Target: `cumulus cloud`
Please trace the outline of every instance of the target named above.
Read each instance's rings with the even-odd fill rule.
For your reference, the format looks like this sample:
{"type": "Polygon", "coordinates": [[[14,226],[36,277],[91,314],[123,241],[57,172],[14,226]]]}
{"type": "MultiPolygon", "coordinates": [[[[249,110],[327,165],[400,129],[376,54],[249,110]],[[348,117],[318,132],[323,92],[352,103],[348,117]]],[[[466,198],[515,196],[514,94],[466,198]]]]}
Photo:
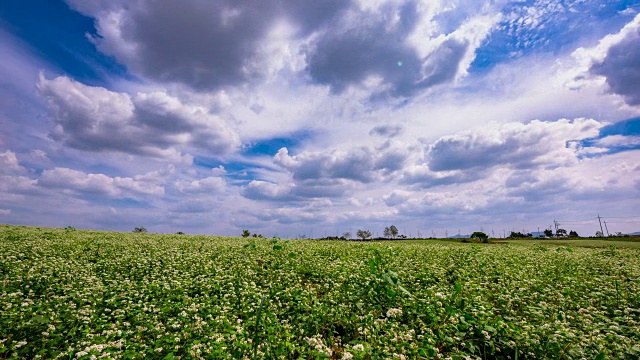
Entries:
{"type": "Polygon", "coordinates": [[[290,201],[294,202],[307,201],[310,199],[331,198],[336,198],[341,197],[356,187],[355,181],[343,179],[306,179],[304,180],[299,180],[294,183],[277,184],[265,181],[257,180],[252,181],[242,190],[242,195],[248,199],[268,201],[290,201]]]}
{"type": "Polygon", "coordinates": [[[344,179],[367,183],[379,178],[385,174],[401,169],[408,155],[397,148],[381,152],[367,147],[360,147],[344,151],[335,149],[329,152],[304,152],[294,156],[290,156],[287,148],[281,148],[274,158],[275,162],[291,172],[295,180],[320,179],[344,179]]]}
{"type": "Polygon", "coordinates": [[[100,51],[114,57],[132,72],[146,78],[166,83],[180,83],[199,90],[214,90],[260,81],[268,74],[288,67],[295,72],[302,70],[313,82],[327,85],[336,93],[352,85],[361,85],[373,77],[381,81],[382,92],[397,96],[408,96],[420,90],[464,76],[475,55],[475,51],[500,18],[499,13],[490,6],[469,6],[477,10],[453,31],[443,35],[437,24],[439,19],[435,16],[447,10],[445,2],[427,5],[414,0],[398,1],[366,2],[337,0],[314,2],[296,0],[284,2],[247,0],[210,2],[199,0],[183,1],[178,5],[164,1],[102,2],[88,4],[77,0],[67,0],[73,8],[96,19],[97,36],[92,39],[100,51]]]}
{"type": "Polygon", "coordinates": [[[313,223],[317,223],[324,222],[330,219],[327,209],[331,207],[332,204],[330,200],[325,199],[323,200],[309,202],[303,206],[295,207],[286,207],[274,208],[263,211],[252,212],[251,215],[263,221],[275,222],[279,224],[290,224],[313,223]]]}
{"type": "Polygon", "coordinates": [[[433,11],[432,7],[425,9],[418,2],[406,1],[404,2],[383,2],[376,6],[363,6],[343,17],[331,31],[322,32],[309,45],[305,53],[307,62],[307,71],[315,81],[330,86],[334,92],[341,92],[350,85],[362,85],[374,78],[380,93],[385,92],[393,96],[410,96],[423,89],[452,81],[466,74],[467,69],[475,57],[475,51],[490,32],[500,16],[496,14],[483,14],[471,18],[457,29],[446,35],[439,32],[439,28],[431,23],[438,21],[434,17],[441,9],[433,11]]]}
{"type": "Polygon", "coordinates": [[[226,188],[226,183],[223,178],[217,177],[208,177],[198,180],[190,181],[185,181],[181,180],[176,183],[176,187],[179,191],[183,193],[196,194],[214,194],[222,192],[226,188]]]}
{"type": "Polygon", "coordinates": [[[54,168],[45,170],[37,181],[38,185],[44,187],[65,190],[73,194],[84,195],[102,195],[115,198],[135,198],[141,196],[159,196],[164,194],[164,187],[145,181],[139,178],[121,177],[112,177],[102,174],[93,174],[67,168],[54,168]]]}
{"type": "Polygon", "coordinates": [[[598,129],[604,125],[592,119],[583,119],[569,120],[565,119],[554,122],[544,122],[535,120],[527,124],[513,123],[473,130],[441,138],[431,145],[428,151],[428,166],[433,171],[469,170],[473,169],[487,169],[497,166],[509,166],[517,168],[556,167],[569,164],[576,160],[575,152],[570,148],[566,146],[567,141],[584,139],[598,135],[598,129]]]}
{"type": "Polygon", "coordinates": [[[5,150],[4,152],[0,152],[0,174],[13,174],[26,173],[27,169],[20,165],[15,153],[9,150],[5,150]]]}
{"type": "Polygon", "coordinates": [[[640,90],[638,86],[640,82],[640,13],[618,34],[618,39],[610,44],[602,61],[593,63],[590,71],[595,74],[604,76],[611,92],[618,94],[624,97],[627,103],[631,105],[640,105],[640,90]]]}
{"type": "Polygon", "coordinates": [[[591,78],[596,77],[604,78],[610,92],[622,96],[629,105],[640,105],[640,91],[637,85],[640,81],[640,13],[617,33],[608,35],[601,39],[596,47],[588,48],[580,47],[572,54],[578,63],[572,83],[573,86],[580,86],[591,78]]]}
{"type": "Polygon", "coordinates": [[[91,87],[65,77],[59,77],[49,80],[41,76],[38,86],[40,93],[48,99],[51,119],[54,125],[51,134],[52,138],[76,149],[95,152],[108,151],[118,151],[133,154],[173,159],[180,159],[185,156],[180,153],[181,149],[192,147],[209,154],[220,155],[237,149],[240,143],[238,135],[217,116],[209,113],[207,109],[201,106],[186,104],[164,92],[138,93],[134,96],[124,93],[114,92],[101,87],[91,87]]]}
{"type": "Polygon", "coordinates": [[[197,89],[209,90],[251,82],[264,76],[268,54],[262,53],[269,48],[269,33],[280,24],[284,22],[291,24],[298,36],[304,36],[322,27],[346,7],[350,5],[349,1],[332,0],[312,3],[297,0],[284,3],[275,1],[233,0],[215,1],[191,0],[175,3],[164,1],[118,1],[87,4],[83,1],[69,0],[71,6],[89,16],[96,18],[96,29],[99,36],[92,39],[100,51],[113,56],[133,72],[157,81],[181,83],[197,89]]]}

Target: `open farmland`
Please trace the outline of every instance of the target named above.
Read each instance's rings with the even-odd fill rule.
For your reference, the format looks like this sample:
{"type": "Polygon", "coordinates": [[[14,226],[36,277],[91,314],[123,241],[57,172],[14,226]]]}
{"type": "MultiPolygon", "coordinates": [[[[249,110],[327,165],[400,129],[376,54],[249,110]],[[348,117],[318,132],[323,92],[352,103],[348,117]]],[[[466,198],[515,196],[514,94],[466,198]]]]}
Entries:
{"type": "Polygon", "coordinates": [[[335,359],[438,358],[446,359],[637,358],[640,354],[640,249],[600,242],[601,247],[579,247],[579,240],[567,245],[547,244],[543,241],[512,244],[475,244],[420,241],[370,243],[348,242],[292,241],[176,235],[159,235],[1,226],[0,237],[0,358],[51,358],[74,359],[105,358],[229,358],[335,359]]]}

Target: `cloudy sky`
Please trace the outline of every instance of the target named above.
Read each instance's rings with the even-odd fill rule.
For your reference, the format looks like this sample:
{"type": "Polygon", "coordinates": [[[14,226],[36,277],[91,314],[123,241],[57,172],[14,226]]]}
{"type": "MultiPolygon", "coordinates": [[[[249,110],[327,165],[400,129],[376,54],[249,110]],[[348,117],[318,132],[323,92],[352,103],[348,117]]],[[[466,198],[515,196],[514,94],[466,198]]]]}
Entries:
{"type": "Polygon", "coordinates": [[[406,235],[441,236],[482,230],[497,237],[508,231],[537,231],[558,220],[563,228],[591,236],[599,228],[596,215],[604,216],[609,232],[640,230],[640,1],[542,0],[439,0],[277,0],[156,0],[21,0],[0,3],[0,223],[120,230],[143,226],[151,231],[238,235],[242,229],[280,237],[333,235],[364,228],[381,234],[384,227],[394,224],[406,235]]]}

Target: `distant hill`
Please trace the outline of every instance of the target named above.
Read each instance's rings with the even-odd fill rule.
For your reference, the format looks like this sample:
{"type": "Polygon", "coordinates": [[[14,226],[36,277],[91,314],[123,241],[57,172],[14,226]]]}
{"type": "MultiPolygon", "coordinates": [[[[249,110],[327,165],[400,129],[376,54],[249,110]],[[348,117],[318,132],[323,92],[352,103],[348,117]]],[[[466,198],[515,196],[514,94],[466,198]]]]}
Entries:
{"type": "Polygon", "coordinates": [[[636,236],[640,236],[640,231],[636,232],[630,233],[627,235],[636,236]]]}
{"type": "Polygon", "coordinates": [[[472,236],[470,235],[466,235],[456,234],[458,235],[454,235],[447,237],[451,239],[465,238],[469,238],[472,236]]]}

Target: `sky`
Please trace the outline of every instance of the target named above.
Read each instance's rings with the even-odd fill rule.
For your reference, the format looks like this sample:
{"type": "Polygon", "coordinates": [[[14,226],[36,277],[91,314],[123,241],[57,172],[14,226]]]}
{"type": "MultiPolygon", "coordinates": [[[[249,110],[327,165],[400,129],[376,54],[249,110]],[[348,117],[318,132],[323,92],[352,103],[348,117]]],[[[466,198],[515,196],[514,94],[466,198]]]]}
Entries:
{"type": "Polygon", "coordinates": [[[599,215],[608,233],[640,231],[640,1],[547,0],[422,0],[184,0],[180,2],[160,0],[21,0],[0,3],[0,223],[128,231],[140,226],[159,233],[238,235],[243,231],[287,238],[334,236],[364,228],[381,237],[384,228],[393,224],[406,236],[442,236],[479,231],[498,237],[513,231],[537,232],[558,222],[559,227],[589,236],[600,230],[599,215]]]}

